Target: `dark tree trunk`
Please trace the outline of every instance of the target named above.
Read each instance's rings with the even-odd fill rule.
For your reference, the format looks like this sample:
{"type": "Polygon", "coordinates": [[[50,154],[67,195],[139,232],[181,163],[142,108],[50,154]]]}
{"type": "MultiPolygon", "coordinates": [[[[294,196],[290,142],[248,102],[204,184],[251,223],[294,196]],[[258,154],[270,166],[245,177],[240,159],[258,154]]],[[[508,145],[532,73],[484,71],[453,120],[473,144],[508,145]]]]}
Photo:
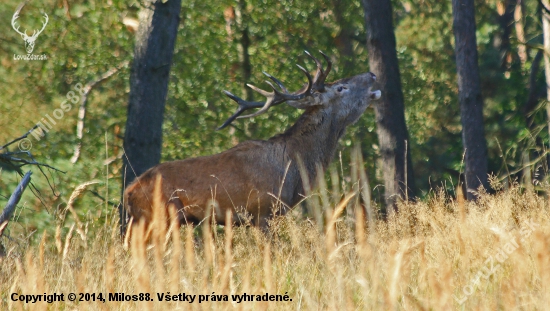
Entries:
{"type": "Polygon", "coordinates": [[[343,13],[341,8],[348,4],[341,0],[333,0],[332,2],[334,9],[334,14],[337,24],[340,28],[340,32],[338,34],[335,38],[335,44],[339,51],[340,57],[340,61],[342,65],[344,76],[351,75],[354,67],[354,55],[352,38],[353,30],[352,28],[346,20],[342,13],[343,13]]]}
{"type": "Polygon", "coordinates": [[[396,210],[396,202],[398,198],[405,199],[414,197],[415,188],[412,164],[408,141],[408,132],[405,121],[404,110],[404,102],[400,79],[400,75],[396,50],[396,42],[393,28],[391,0],[363,0],[370,71],[376,74],[379,87],[382,92],[382,97],[375,105],[375,111],[380,149],[383,165],[383,174],[385,182],[385,198],[388,211],[396,210]]]}
{"type": "MultiPolygon", "coordinates": [[[[180,16],[181,0],[170,0],[165,3],[158,1],[147,1],[140,13],[138,30],[136,36],[135,52],[130,81],[130,90],[127,120],[124,141],[125,153],[123,171],[123,189],[149,168],[159,163],[161,154],[163,117],[168,88],[169,75],[180,16]]],[[[122,227],[124,227],[125,212],[120,208],[122,227]]]]}
{"type": "Polygon", "coordinates": [[[473,200],[477,198],[477,190],[481,186],[488,190],[487,161],[487,148],[484,133],[483,110],[483,102],[481,93],[476,38],[476,28],[474,14],[474,0],[452,0],[453,16],[453,26],[455,38],[455,48],[458,79],[458,87],[461,116],[463,147],[465,151],[465,170],[467,193],[467,200],[473,200]]]}
{"type": "Polygon", "coordinates": [[[245,0],[240,0],[238,4],[239,28],[240,28],[241,36],[239,42],[239,58],[241,62],[242,71],[243,77],[243,85],[244,95],[246,100],[253,101],[254,93],[252,89],[246,86],[247,83],[251,83],[252,72],[252,68],[249,51],[251,43],[247,21],[245,21],[246,17],[246,7],[247,5],[245,0]]]}
{"type": "MultiPolygon", "coordinates": [[[[529,78],[529,88],[528,97],[526,102],[523,108],[523,112],[526,124],[528,128],[532,131],[534,131],[536,126],[533,122],[533,117],[534,117],[532,113],[535,109],[541,99],[542,99],[540,90],[537,90],[537,78],[539,71],[541,62],[543,58],[543,53],[540,49],[536,55],[532,62],[531,67],[529,78]]],[[[541,137],[537,136],[537,140],[541,137]]]]}
{"type": "Polygon", "coordinates": [[[501,33],[496,35],[495,38],[496,42],[495,43],[498,47],[500,51],[501,57],[501,65],[502,69],[506,70],[510,69],[512,59],[511,58],[512,54],[510,37],[514,26],[514,14],[516,6],[516,0],[505,0],[502,4],[503,8],[498,11],[499,16],[498,20],[501,28],[501,33]]]}

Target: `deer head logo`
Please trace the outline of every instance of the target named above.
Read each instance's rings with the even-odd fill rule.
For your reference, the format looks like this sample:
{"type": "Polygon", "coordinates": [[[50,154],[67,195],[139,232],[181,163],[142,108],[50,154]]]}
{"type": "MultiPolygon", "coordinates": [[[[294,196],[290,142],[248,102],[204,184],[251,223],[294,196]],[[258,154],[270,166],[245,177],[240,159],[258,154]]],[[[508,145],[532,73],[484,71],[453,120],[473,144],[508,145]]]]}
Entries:
{"type": "Polygon", "coordinates": [[[39,34],[43,32],[49,20],[48,15],[44,12],[44,17],[45,21],[43,23],[42,29],[38,30],[34,30],[31,36],[27,35],[26,30],[22,32],[18,30],[20,26],[16,24],[16,20],[19,18],[19,14],[23,7],[24,7],[25,3],[21,3],[18,7],[14,14],[12,18],[11,24],[14,30],[19,33],[25,42],[25,46],[27,53],[31,54],[35,46],[35,42],[39,34]]]}

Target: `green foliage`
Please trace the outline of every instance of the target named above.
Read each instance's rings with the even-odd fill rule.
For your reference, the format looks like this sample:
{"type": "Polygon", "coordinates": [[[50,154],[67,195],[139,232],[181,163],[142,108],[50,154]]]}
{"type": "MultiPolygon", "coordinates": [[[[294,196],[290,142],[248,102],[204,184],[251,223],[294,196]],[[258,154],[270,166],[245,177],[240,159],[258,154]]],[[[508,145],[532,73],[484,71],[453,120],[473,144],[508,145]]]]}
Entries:
{"type": "MultiPolygon", "coordinates": [[[[88,97],[86,119],[81,159],[74,165],[69,160],[78,141],[75,134],[79,103],[72,104],[60,119],[54,118],[54,111],[60,108],[63,101],[71,96],[70,91],[76,92],[77,84],[85,85],[97,79],[100,75],[124,61],[130,61],[132,57],[133,37],[125,28],[121,21],[123,16],[136,14],[139,7],[126,1],[93,2],[85,1],[74,1],[58,7],[58,1],[31,1],[23,8],[17,21],[21,32],[26,28],[28,34],[42,26],[43,12],[49,15],[49,23],[37,39],[33,54],[46,54],[48,59],[44,61],[26,61],[14,59],[14,54],[26,54],[22,38],[6,22],[0,34],[0,81],[0,124],[4,130],[0,135],[0,142],[5,143],[23,134],[43,119],[53,126],[40,140],[29,136],[32,147],[30,151],[39,162],[46,163],[68,173],[64,174],[45,169],[45,176],[34,166],[33,183],[40,192],[37,200],[30,191],[26,192],[17,211],[19,225],[10,226],[10,230],[28,232],[48,228],[54,231],[59,214],[65,207],[71,193],[76,186],[86,181],[97,179],[104,181],[102,185],[96,185],[94,190],[104,194],[107,190],[106,184],[113,200],[120,192],[119,177],[120,159],[110,166],[103,165],[106,159],[118,153],[122,144],[117,132],[124,124],[128,88],[129,70],[125,68],[111,78],[94,88],[88,97]],[[108,177],[114,180],[108,184],[108,177]],[[47,116],[54,120],[54,125],[47,116]]],[[[88,193],[76,203],[83,215],[101,213],[102,200],[88,193]]],[[[11,193],[17,183],[17,176],[5,167],[0,180],[0,192],[4,195],[11,193]]],[[[0,15],[3,20],[10,21],[19,1],[8,1],[0,4],[0,15]]],[[[9,151],[18,151],[17,144],[9,151]]],[[[4,199],[0,199],[0,206],[4,204],[4,199]]]]}
{"type": "MultiPolygon", "coordinates": [[[[251,83],[265,89],[263,70],[275,76],[293,90],[298,88],[307,80],[294,64],[306,65],[312,71],[315,64],[302,52],[306,49],[316,54],[319,49],[332,56],[334,68],[329,81],[368,71],[362,6],[360,0],[276,1],[271,0],[207,1],[184,1],[171,73],[164,125],[163,161],[218,153],[246,139],[266,139],[288,128],[301,112],[283,104],[258,117],[234,122],[234,127],[218,131],[214,131],[237,107],[221,91],[227,90],[246,98],[245,83],[251,83]],[[244,32],[248,32],[251,77],[248,81],[244,72],[241,39],[244,32]],[[353,55],[343,53],[343,39],[352,45],[353,55]],[[353,66],[344,66],[348,60],[353,66]]],[[[23,39],[5,23],[0,33],[0,143],[16,138],[58,108],[77,83],[86,84],[96,80],[102,74],[126,61],[132,61],[134,34],[123,25],[123,18],[136,18],[141,4],[137,1],[65,1],[29,1],[18,20],[21,30],[41,27],[41,11],[49,14],[49,24],[37,40],[34,54],[48,54],[48,61],[16,61],[12,55],[25,53],[23,39]]],[[[463,169],[460,118],[457,95],[451,3],[447,1],[423,0],[419,1],[394,1],[394,20],[411,147],[417,183],[425,193],[432,187],[455,184],[463,169]]],[[[43,205],[27,192],[18,212],[21,226],[26,230],[50,227],[56,222],[56,211],[63,210],[72,191],[77,185],[90,180],[102,181],[89,188],[112,202],[119,202],[122,144],[129,87],[130,66],[125,66],[116,74],[93,88],[88,98],[85,128],[80,159],[75,165],[69,162],[78,141],[75,134],[78,108],[75,104],[40,141],[31,138],[33,155],[40,161],[65,170],[65,174],[46,171],[56,191],[50,191],[46,179],[35,169],[33,179],[41,193],[43,205]]],[[[522,168],[522,151],[532,151],[533,158],[548,141],[544,102],[533,113],[533,127],[528,127],[522,110],[527,100],[531,65],[541,40],[541,29],[536,0],[525,1],[523,20],[529,56],[523,64],[518,55],[519,42],[512,28],[510,45],[504,52],[499,40],[502,34],[496,0],[477,3],[477,35],[483,95],[485,102],[486,134],[492,173],[502,178],[522,168]]],[[[344,148],[342,163],[349,163],[350,147],[360,142],[372,188],[381,183],[374,111],[368,110],[358,123],[349,129],[341,143],[344,148]]],[[[90,192],[86,192],[76,204],[79,214],[101,218],[101,212],[112,207],[90,192]]],[[[17,182],[16,175],[5,168],[0,178],[0,194],[9,195],[17,182]]],[[[0,19],[10,21],[20,0],[10,0],[0,3],[0,19]]],[[[536,86],[544,97],[543,71],[539,70],[536,86]]],[[[0,206],[6,201],[0,197],[0,206]]]]}
{"type": "MultiPolygon", "coordinates": [[[[425,191],[438,186],[456,184],[458,176],[463,170],[462,160],[463,154],[461,139],[460,111],[458,105],[451,3],[427,0],[416,3],[403,1],[403,8],[395,7],[399,17],[396,32],[406,107],[407,123],[410,133],[414,168],[420,188],[425,191]]],[[[482,91],[485,104],[484,111],[486,136],[489,154],[489,168],[492,173],[503,178],[510,172],[522,167],[521,150],[541,150],[541,143],[547,141],[547,135],[537,126],[533,131],[526,127],[526,121],[522,111],[528,96],[530,67],[537,50],[528,48],[528,58],[523,65],[519,59],[518,48],[525,43],[518,42],[512,19],[511,44],[506,50],[500,43],[503,32],[499,24],[497,0],[476,3],[477,38],[482,91]],[[502,56],[507,52],[511,58],[509,62],[502,56]],[[536,137],[540,140],[537,146],[536,137]]],[[[540,22],[536,14],[536,1],[525,1],[524,15],[521,21],[524,25],[528,47],[540,44],[541,36],[540,22]]],[[[535,125],[544,126],[545,120],[544,111],[539,108],[534,113],[535,125]]],[[[537,77],[537,88],[544,84],[544,71],[540,70],[537,77]]]]}

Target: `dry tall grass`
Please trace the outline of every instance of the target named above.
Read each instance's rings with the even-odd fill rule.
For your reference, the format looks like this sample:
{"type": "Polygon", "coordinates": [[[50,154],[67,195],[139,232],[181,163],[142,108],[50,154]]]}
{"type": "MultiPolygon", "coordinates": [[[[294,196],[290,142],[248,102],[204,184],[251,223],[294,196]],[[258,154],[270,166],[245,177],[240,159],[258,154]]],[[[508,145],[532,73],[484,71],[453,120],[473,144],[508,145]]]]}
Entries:
{"type": "MultiPolygon", "coordinates": [[[[401,205],[401,212],[386,221],[374,219],[369,223],[355,197],[349,195],[344,198],[324,190],[308,200],[311,209],[327,211],[323,217],[325,225],[321,227],[294,214],[275,219],[269,237],[255,228],[239,227],[214,228],[205,224],[203,228],[177,227],[173,221],[170,229],[160,225],[163,221],[153,224],[148,244],[142,239],[143,226],[137,226],[126,249],[118,236],[116,213],[112,214],[107,226],[93,232],[87,231],[88,224],[76,219],[67,234],[44,235],[38,245],[24,245],[4,240],[8,255],[0,260],[0,310],[137,310],[396,310],[547,310],[550,305],[550,220],[548,199],[516,187],[494,195],[483,195],[478,203],[455,202],[441,192],[425,202],[401,205]],[[27,304],[11,301],[12,293],[25,294],[64,293],[65,302],[27,304]],[[232,302],[232,296],[244,293],[256,295],[271,294],[288,295],[292,301],[252,301],[232,302]],[[129,295],[149,293],[154,301],[108,301],[108,293],[123,293],[129,295]],[[106,302],[90,301],[68,302],[68,293],[102,293],[106,302]],[[159,302],[157,293],[196,295],[194,302],[159,302]],[[212,301],[212,293],[218,300],[226,295],[228,301],[212,301]],[[208,301],[199,302],[199,295],[208,296],[208,301]]],[[[79,216],[71,210],[71,217],[79,216]]]]}

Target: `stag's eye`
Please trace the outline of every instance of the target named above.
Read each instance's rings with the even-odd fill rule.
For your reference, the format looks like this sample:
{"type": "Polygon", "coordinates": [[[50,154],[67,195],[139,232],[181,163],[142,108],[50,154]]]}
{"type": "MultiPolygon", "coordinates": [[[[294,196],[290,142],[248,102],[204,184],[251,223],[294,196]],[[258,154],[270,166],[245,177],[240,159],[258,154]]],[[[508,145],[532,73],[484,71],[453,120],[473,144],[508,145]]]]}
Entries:
{"type": "Polygon", "coordinates": [[[337,92],[341,92],[345,89],[348,89],[346,87],[340,86],[337,88],[337,92]]]}

